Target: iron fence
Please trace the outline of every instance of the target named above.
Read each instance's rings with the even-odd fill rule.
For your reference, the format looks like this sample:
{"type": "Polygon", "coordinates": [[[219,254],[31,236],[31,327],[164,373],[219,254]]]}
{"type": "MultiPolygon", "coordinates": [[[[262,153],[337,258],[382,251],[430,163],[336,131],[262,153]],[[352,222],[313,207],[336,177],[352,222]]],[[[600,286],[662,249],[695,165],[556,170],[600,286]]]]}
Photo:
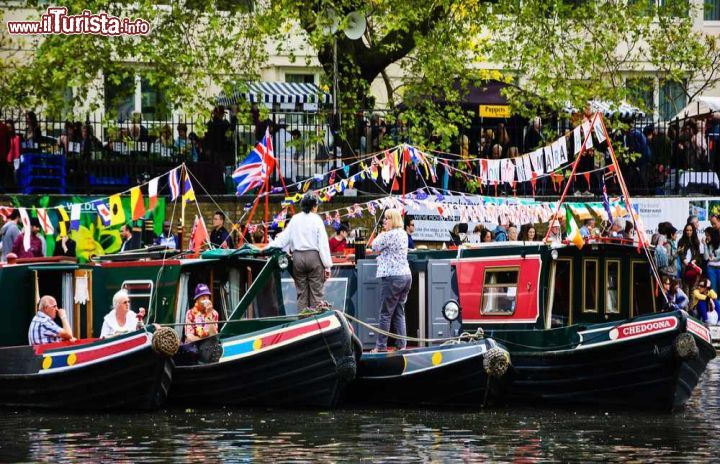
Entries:
{"type": "MultiPolygon", "coordinates": [[[[355,174],[358,168],[353,162],[384,147],[412,141],[403,122],[389,111],[375,110],[344,116],[354,118],[354,129],[340,135],[335,132],[332,116],[324,112],[275,112],[264,120],[248,115],[226,113],[223,118],[207,121],[173,117],[166,120],[143,120],[131,115],[112,121],[51,118],[40,115],[28,117],[24,111],[3,110],[0,115],[3,121],[10,121],[21,138],[20,151],[38,165],[20,169],[20,165],[2,154],[2,190],[6,192],[53,192],[112,193],[146,181],[184,162],[210,194],[234,193],[231,172],[269,128],[279,168],[272,181],[274,186],[280,186],[279,171],[288,184],[303,182],[336,169],[336,180],[355,174]]],[[[611,134],[616,146],[624,147],[620,154],[623,173],[633,194],[682,194],[689,193],[720,194],[720,152],[720,120],[711,118],[677,120],[661,122],[636,118],[611,134]]],[[[528,152],[539,144],[548,143],[571,128],[568,121],[556,119],[546,122],[539,139],[530,122],[520,117],[504,119],[474,118],[451,145],[450,152],[471,158],[491,157],[494,145],[499,145],[501,158],[528,152]]],[[[441,189],[473,193],[472,176],[477,168],[469,163],[459,171],[438,166],[438,181],[431,186],[441,189]]],[[[506,195],[557,195],[557,186],[544,177],[533,187],[530,182],[486,187],[483,193],[506,195]]],[[[597,192],[602,179],[597,170],[591,176],[578,176],[572,190],[597,192]]],[[[391,187],[366,178],[355,185],[358,190],[369,193],[386,193],[391,187]]],[[[430,182],[416,172],[411,172],[404,181],[406,192],[425,186],[430,182]]],[[[602,155],[584,160],[579,171],[594,171],[607,161],[602,155]]],[[[0,149],[7,145],[0,131],[0,149]]],[[[617,187],[610,183],[608,187],[611,192],[617,187]]]]}

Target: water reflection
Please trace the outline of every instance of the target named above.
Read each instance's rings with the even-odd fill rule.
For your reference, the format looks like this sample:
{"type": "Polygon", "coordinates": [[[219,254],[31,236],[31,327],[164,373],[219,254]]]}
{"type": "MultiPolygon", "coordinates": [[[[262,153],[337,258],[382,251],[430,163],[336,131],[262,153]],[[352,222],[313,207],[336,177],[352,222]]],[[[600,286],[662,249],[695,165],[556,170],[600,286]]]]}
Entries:
{"type": "Polygon", "coordinates": [[[475,412],[409,410],[342,410],[326,412],[309,411],[172,409],[146,414],[75,415],[21,412],[6,412],[0,419],[0,461],[28,462],[88,461],[97,462],[261,462],[268,461],[291,462],[340,461],[444,462],[449,460],[468,462],[502,461],[506,462],[573,461],[711,461],[716,459],[715,437],[720,436],[720,361],[714,360],[685,411],[674,415],[633,412],[512,408],[475,412]]]}

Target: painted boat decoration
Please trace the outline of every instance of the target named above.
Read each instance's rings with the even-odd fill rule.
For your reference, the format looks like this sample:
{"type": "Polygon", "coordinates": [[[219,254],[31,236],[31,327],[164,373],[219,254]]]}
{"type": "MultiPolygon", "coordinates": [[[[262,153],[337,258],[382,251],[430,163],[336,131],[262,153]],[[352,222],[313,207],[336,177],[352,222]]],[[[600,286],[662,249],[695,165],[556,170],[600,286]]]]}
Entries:
{"type": "Polygon", "coordinates": [[[210,340],[205,340],[191,344],[197,347],[198,356],[176,356],[178,365],[170,395],[171,402],[178,404],[198,404],[299,407],[331,407],[337,404],[345,388],[355,377],[356,365],[351,328],[342,313],[331,310],[305,318],[291,317],[235,321],[227,324],[223,334],[210,340]]]}
{"type": "Polygon", "coordinates": [[[502,402],[509,376],[510,357],[507,351],[500,347],[492,339],[481,339],[474,341],[379,353],[364,353],[359,361],[357,378],[348,392],[348,402],[364,404],[386,404],[408,406],[428,406],[479,407],[492,406],[502,402]]]}
{"type": "MultiPolygon", "coordinates": [[[[453,265],[453,282],[457,287],[461,312],[460,322],[464,330],[485,329],[485,334],[507,348],[512,360],[512,379],[508,386],[507,397],[509,401],[537,403],[582,404],[668,410],[681,409],[686,403],[710,360],[715,357],[710,332],[705,326],[682,311],[658,312],[661,304],[656,297],[647,259],[632,245],[601,243],[589,244],[580,251],[576,247],[507,242],[471,249],[461,249],[453,265]]],[[[459,303],[451,301],[449,307],[459,303]]]]}
{"type": "Polygon", "coordinates": [[[62,342],[45,345],[5,347],[0,348],[0,404],[10,407],[75,410],[125,410],[152,409],[163,406],[171,384],[173,365],[170,353],[162,353],[156,343],[153,347],[154,327],[107,339],[85,339],[74,343],[62,342]]]}

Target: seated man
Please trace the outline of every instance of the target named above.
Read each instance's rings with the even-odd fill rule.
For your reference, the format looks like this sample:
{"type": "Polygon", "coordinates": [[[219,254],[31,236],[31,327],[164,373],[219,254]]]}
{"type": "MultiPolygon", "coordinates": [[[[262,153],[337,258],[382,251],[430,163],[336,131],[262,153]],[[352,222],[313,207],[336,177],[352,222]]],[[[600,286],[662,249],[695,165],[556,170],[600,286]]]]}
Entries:
{"type": "Polygon", "coordinates": [[[72,333],[65,310],[58,307],[55,298],[48,295],[41,297],[38,306],[38,310],[31,322],[28,334],[29,345],[38,345],[52,343],[62,340],[68,340],[72,342],[76,340],[72,333]],[[62,327],[58,326],[54,321],[55,317],[59,314],[62,323],[62,327]]]}

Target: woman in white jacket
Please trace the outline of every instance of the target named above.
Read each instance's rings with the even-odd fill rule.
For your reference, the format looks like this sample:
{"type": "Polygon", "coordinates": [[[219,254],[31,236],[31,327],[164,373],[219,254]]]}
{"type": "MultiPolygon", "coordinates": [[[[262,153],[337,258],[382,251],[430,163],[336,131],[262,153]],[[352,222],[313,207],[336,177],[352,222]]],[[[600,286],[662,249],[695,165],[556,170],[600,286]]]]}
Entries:
{"type": "MultiPolygon", "coordinates": [[[[127,291],[121,288],[113,297],[113,309],[104,317],[104,321],[101,332],[100,338],[106,338],[131,332],[137,330],[138,319],[138,315],[130,309],[130,299],[127,291]]],[[[142,307],[140,310],[141,317],[144,316],[144,310],[142,307]]]]}

